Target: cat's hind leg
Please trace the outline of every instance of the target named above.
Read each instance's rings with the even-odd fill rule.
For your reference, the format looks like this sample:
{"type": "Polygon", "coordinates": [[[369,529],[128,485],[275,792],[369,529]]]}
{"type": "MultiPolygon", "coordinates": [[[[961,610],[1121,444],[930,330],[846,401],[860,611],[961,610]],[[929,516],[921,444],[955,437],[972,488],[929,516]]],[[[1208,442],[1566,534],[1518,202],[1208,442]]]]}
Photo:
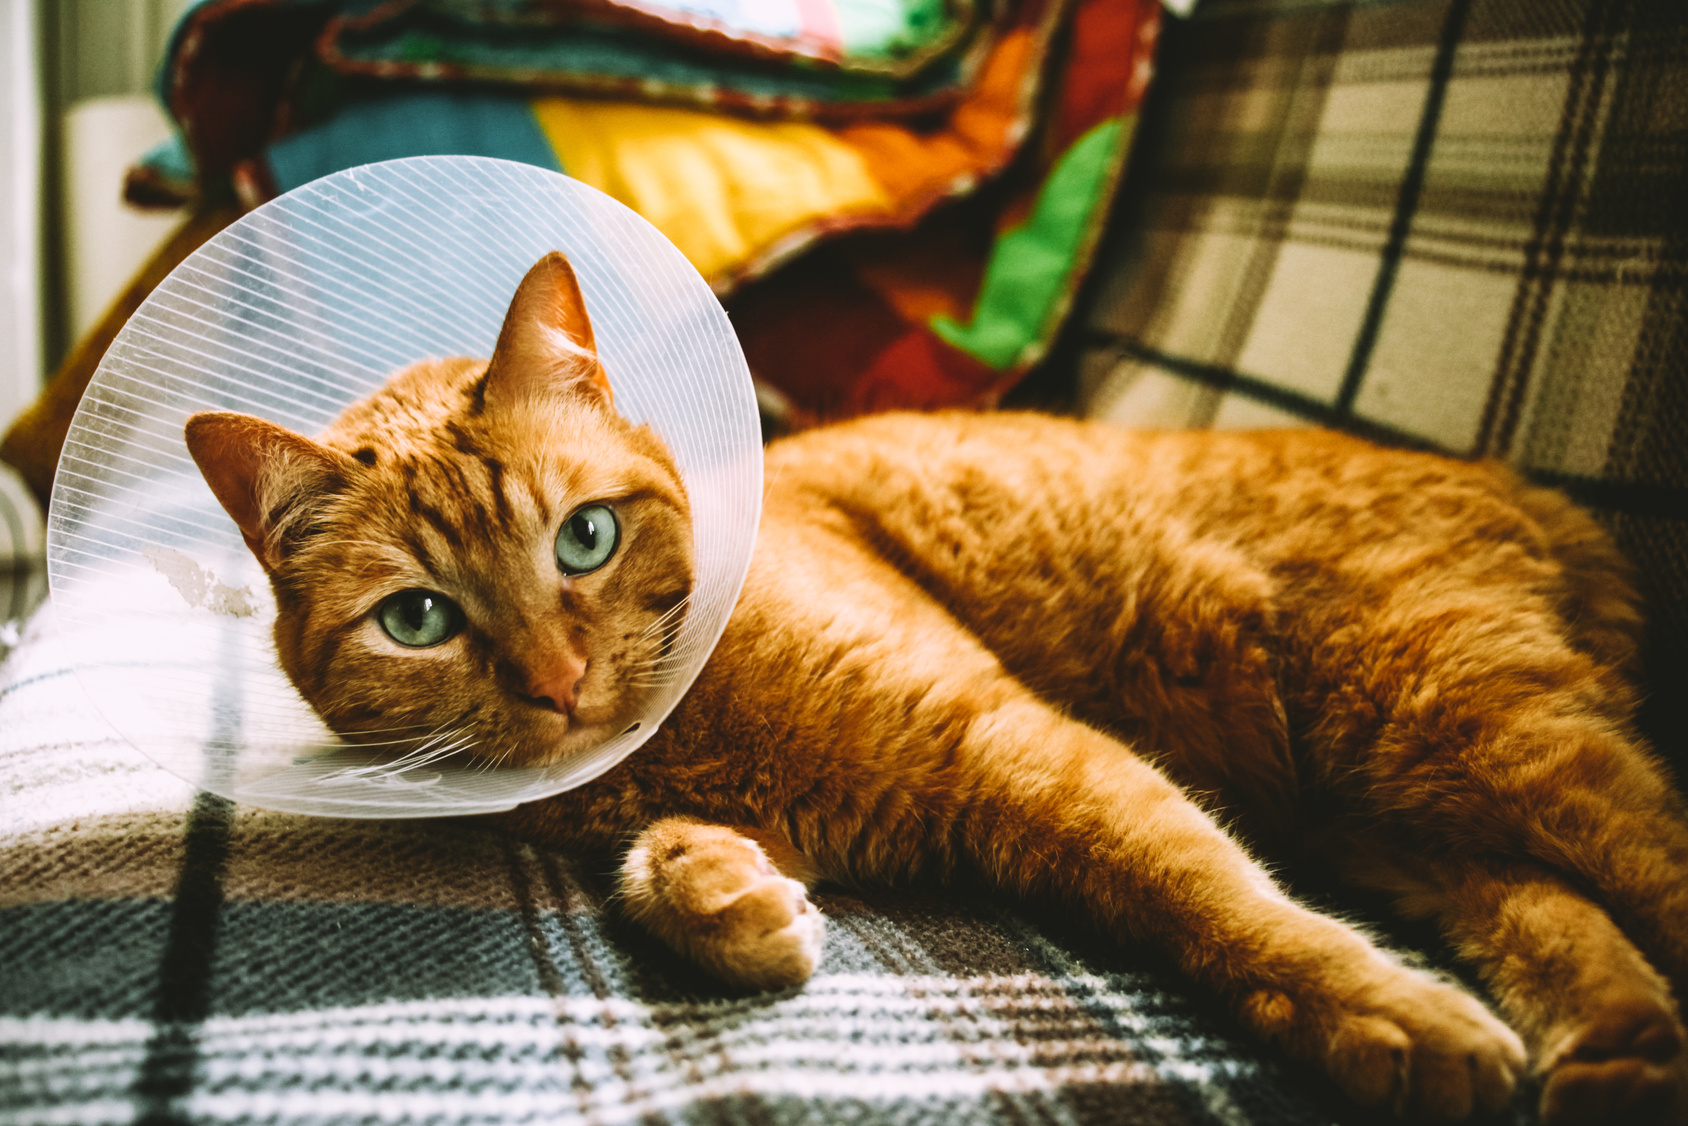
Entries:
{"type": "Polygon", "coordinates": [[[1359,672],[1342,714],[1354,743],[1328,743],[1320,766],[1356,822],[1389,827],[1399,867],[1449,870],[1435,913],[1456,943],[1494,982],[1510,1017],[1527,1036],[1545,1083],[1544,1108],[1559,1122],[1643,1121],[1602,1112],[1599,1107],[1652,1107],[1656,1122],[1688,1122],[1688,1052],[1677,1006],[1688,992],[1688,820],[1666,775],[1627,727],[1627,692],[1608,687],[1617,674],[1591,646],[1568,644],[1552,617],[1518,598],[1453,605],[1430,584],[1402,583],[1377,606],[1367,626],[1332,645],[1334,662],[1359,672]],[[1409,653],[1411,660],[1379,659],[1388,653],[1409,653]]]}
{"type": "Polygon", "coordinates": [[[967,798],[952,836],[990,878],[1007,888],[1084,904],[1105,928],[1161,946],[1186,973],[1229,1003],[1247,1028],[1300,1060],[1321,1067],[1354,1101],[1419,1121],[1455,1122],[1506,1106],[1525,1062],[1517,1036],[1464,991],[1398,963],[1356,930],[1293,902],[1251,858],[1167,778],[1123,745],[1018,692],[975,718],[953,756],[953,772],[968,778],[967,798]]]}
{"type": "Polygon", "coordinates": [[[1508,1015],[1528,1037],[1535,1066],[1544,1077],[1543,1116],[1550,1123],[1688,1123],[1688,1042],[1677,1005],[1688,986],[1688,829],[1673,809],[1672,797],[1640,753],[1597,723],[1578,735],[1559,728],[1508,763],[1503,752],[1492,750],[1463,795],[1443,778],[1430,809],[1411,817],[1419,842],[1415,864],[1438,854],[1473,858],[1450,881],[1444,920],[1449,932],[1494,982],[1508,1015]],[[1529,864],[1506,864],[1502,857],[1535,857],[1544,871],[1532,877],[1529,864]],[[1448,820],[1463,809],[1458,825],[1448,820]]]}
{"type": "Polygon", "coordinates": [[[819,962],[824,931],[823,917],[806,896],[817,875],[805,857],[782,837],[757,830],[740,830],[685,817],[667,817],[650,824],[636,837],[618,872],[618,897],[626,913],[675,950],[729,984],[772,990],[805,982],[819,962]]]}
{"type": "MultiPolygon", "coordinates": [[[[963,876],[1083,912],[1109,934],[1152,942],[1235,1012],[1245,1028],[1326,1074],[1357,1101],[1424,1120],[1453,1121],[1507,1105],[1525,1060],[1517,1036],[1462,990],[1400,964],[1350,927],[1295,903],[1216,821],[1130,745],[1064,713],[1009,674],[995,655],[915,583],[849,539],[815,534],[800,553],[815,570],[805,581],[773,576],[791,585],[778,609],[781,621],[803,623],[812,642],[796,654],[774,648],[773,629],[740,633],[734,664],[751,669],[784,664],[791,685],[810,675],[812,687],[759,701],[768,714],[742,726],[747,742],[763,731],[784,750],[757,756],[756,784],[731,787],[731,802],[751,793],[761,808],[740,814],[720,805],[722,820],[781,825],[827,875],[865,884],[963,876]]],[[[737,697],[725,693],[695,705],[725,711],[737,697]]]]}
{"type": "Polygon", "coordinates": [[[1522,1034],[1542,1079],[1541,1114],[1543,1124],[1600,1123],[1676,1123],[1688,1108],[1675,1102],[1688,1090],[1688,1041],[1668,984],[1607,914],[1560,875],[1536,864],[1482,856],[1442,857],[1382,842],[1374,832],[1348,842],[1346,873],[1350,880],[1390,894],[1404,914],[1434,921],[1459,956],[1477,969],[1506,1019],[1522,1034]]]}

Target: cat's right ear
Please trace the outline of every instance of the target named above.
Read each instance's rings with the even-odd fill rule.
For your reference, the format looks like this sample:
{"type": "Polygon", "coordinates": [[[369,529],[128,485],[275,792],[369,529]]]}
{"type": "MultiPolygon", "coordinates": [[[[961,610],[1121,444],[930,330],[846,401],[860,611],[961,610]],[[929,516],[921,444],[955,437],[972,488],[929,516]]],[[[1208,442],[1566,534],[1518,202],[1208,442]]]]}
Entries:
{"type": "Polygon", "coordinates": [[[187,419],[184,432],[188,449],[216,498],[238,526],[246,543],[267,572],[274,573],[319,501],[339,491],[355,464],[350,457],[267,420],[236,412],[199,412],[187,419]]]}
{"type": "Polygon", "coordinates": [[[538,260],[525,276],[512,299],[481,389],[485,406],[519,405],[536,397],[573,396],[612,405],[613,399],[608,378],[599,360],[593,330],[575,272],[564,254],[555,251],[538,260]]]}

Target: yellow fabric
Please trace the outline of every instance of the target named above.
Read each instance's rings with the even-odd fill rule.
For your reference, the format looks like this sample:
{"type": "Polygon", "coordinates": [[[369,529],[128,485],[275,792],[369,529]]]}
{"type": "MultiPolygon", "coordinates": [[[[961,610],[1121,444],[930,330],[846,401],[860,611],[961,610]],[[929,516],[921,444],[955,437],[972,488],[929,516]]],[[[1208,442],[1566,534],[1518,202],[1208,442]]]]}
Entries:
{"type": "Polygon", "coordinates": [[[851,214],[887,212],[891,205],[857,150],[826,130],[807,123],[746,121],[688,109],[566,98],[540,98],[532,109],[566,173],[605,192],[642,215],[666,235],[710,282],[730,275],[792,233],[820,220],[851,214]]]}

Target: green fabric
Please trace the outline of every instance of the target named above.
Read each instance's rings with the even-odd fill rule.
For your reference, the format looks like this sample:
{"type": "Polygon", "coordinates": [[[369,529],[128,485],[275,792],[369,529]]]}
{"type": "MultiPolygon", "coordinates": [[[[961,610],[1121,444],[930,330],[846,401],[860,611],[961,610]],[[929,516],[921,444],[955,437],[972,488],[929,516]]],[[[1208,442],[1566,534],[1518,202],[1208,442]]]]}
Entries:
{"type": "Polygon", "coordinates": [[[943,0],[837,0],[835,10],[846,55],[873,57],[895,57],[914,52],[948,31],[951,22],[943,0]]]}
{"type": "Polygon", "coordinates": [[[1027,222],[1000,235],[991,254],[971,325],[964,326],[944,315],[933,316],[928,325],[942,340],[999,370],[1035,361],[1045,343],[1042,336],[1051,310],[1066,289],[1076,256],[1097,218],[1096,209],[1121,146],[1129,140],[1130,122],[1114,117],[1090,129],[1061,156],[1043,186],[1027,222]]]}

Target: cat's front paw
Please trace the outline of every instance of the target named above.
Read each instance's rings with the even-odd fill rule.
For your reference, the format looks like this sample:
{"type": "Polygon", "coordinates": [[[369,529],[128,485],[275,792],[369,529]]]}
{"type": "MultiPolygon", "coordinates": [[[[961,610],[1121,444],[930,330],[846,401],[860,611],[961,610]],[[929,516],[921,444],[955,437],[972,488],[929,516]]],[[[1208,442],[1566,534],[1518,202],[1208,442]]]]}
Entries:
{"type": "Polygon", "coordinates": [[[1328,1074],[1349,1097],[1363,1106],[1385,1108],[1401,1119],[1429,1122],[1460,1122],[1480,1112],[1494,1113],[1507,1106],[1527,1062],[1520,1038],[1465,992],[1409,969],[1391,967],[1299,1004],[1283,992],[1256,994],[1245,1003],[1245,1015],[1291,1048],[1300,1040],[1309,1055],[1320,1057],[1328,1074]]]}
{"type": "Polygon", "coordinates": [[[629,854],[623,869],[623,883],[631,913],[660,937],[715,976],[731,984],[760,989],[784,988],[806,982],[820,960],[824,929],[824,918],[809,901],[803,883],[781,875],[758,845],[728,828],[690,824],[668,838],[639,844],[629,854]]]}
{"type": "Polygon", "coordinates": [[[803,884],[774,873],[758,878],[739,892],[714,917],[713,933],[703,940],[695,955],[703,965],[717,976],[730,983],[759,989],[776,989],[801,984],[811,976],[820,959],[824,933],[824,921],[819,911],[808,901],[803,884]]]}

